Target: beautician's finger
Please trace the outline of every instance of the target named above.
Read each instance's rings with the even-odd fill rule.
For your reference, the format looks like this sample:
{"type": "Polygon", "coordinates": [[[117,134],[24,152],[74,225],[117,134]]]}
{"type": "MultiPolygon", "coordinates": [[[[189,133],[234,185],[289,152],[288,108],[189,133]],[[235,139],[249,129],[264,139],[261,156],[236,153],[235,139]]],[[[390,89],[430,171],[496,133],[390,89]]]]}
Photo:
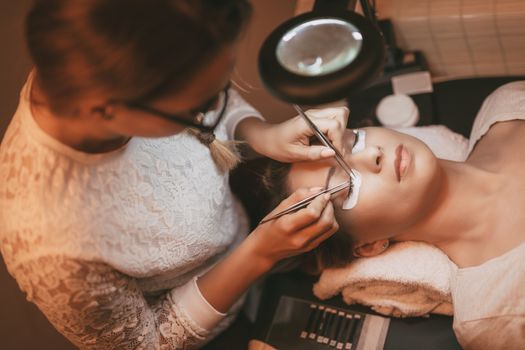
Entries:
{"type": "Polygon", "coordinates": [[[288,197],[282,201],[269,213],[263,218],[263,220],[276,214],[280,212],[286,208],[320,191],[324,188],[320,187],[314,187],[312,188],[301,188],[297,190],[288,197]]]}
{"type": "MultiPolygon", "coordinates": [[[[314,132],[303,119],[299,118],[294,120],[294,129],[297,134],[305,138],[306,141],[290,146],[290,153],[292,154],[295,161],[310,160],[317,160],[332,157],[336,154],[330,147],[322,145],[310,145],[308,139],[314,136],[314,132]]],[[[344,128],[342,124],[335,119],[320,119],[311,117],[311,119],[323,133],[327,136],[337,149],[342,150],[342,138],[344,134],[344,128]]]]}
{"type": "Polygon", "coordinates": [[[328,108],[320,110],[310,110],[307,112],[313,121],[325,135],[326,135],[338,150],[343,151],[343,140],[344,132],[348,123],[349,109],[345,107],[339,107],[337,108],[328,108]]]}
{"type": "Polygon", "coordinates": [[[309,109],[306,114],[313,118],[334,119],[338,119],[342,123],[346,125],[348,121],[349,114],[350,112],[348,107],[341,106],[343,107],[335,107],[319,109],[309,109]]]}
{"type": "Polygon", "coordinates": [[[294,245],[304,252],[306,252],[312,249],[333,234],[338,229],[338,225],[333,216],[334,212],[333,207],[330,202],[328,203],[318,221],[302,230],[297,232],[293,238],[294,245]]]}
{"type": "Polygon", "coordinates": [[[317,188],[310,189],[306,188],[300,188],[298,189],[285,199],[280,202],[279,204],[270,214],[278,212],[284,209],[289,206],[294,204],[304,199],[310,195],[316,190],[318,191],[322,189],[323,188],[319,187],[317,188]]]}
{"type": "Polygon", "coordinates": [[[332,236],[336,232],[331,228],[328,230],[323,232],[313,240],[303,235],[299,235],[292,237],[291,241],[292,245],[298,253],[305,253],[310,251],[315,248],[325,240],[332,236]]]}
{"type": "Polygon", "coordinates": [[[334,119],[322,119],[312,118],[312,120],[317,126],[324,135],[329,139],[336,149],[343,153],[343,139],[346,127],[343,123],[338,120],[334,119]]]}
{"type": "Polygon", "coordinates": [[[324,209],[330,200],[330,194],[325,194],[317,197],[306,207],[294,213],[284,216],[280,219],[284,229],[291,233],[296,232],[305,228],[309,226],[318,221],[322,214],[324,209]]]}
{"type": "Polygon", "coordinates": [[[315,160],[329,158],[335,156],[335,152],[331,148],[323,146],[313,145],[314,146],[300,145],[294,145],[291,149],[291,153],[293,153],[296,160],[298,161],[311,160],[315,160]]]}
{"type": "Polygon", "coordinates": [[[331,237],[339,230],[339,226],[338,225],[334,225],[334,226],[319,236],[314,240],[308,243],[306,247],[305,252],[311,251],[312,250],[316,248],[322,243],[331,237]]]}
{"type": "Polygon", "coordinates": [[[316,240],[330,231],[336,226],[338,226],[337,222],[334,216],[334,209],[333,205],[330,201],[325,207],[321,215],[317,221],[311,225],[305,228],[301,231],[301,235],[304,235],[305,237],[309,237],[309,243],[316,240]]]}

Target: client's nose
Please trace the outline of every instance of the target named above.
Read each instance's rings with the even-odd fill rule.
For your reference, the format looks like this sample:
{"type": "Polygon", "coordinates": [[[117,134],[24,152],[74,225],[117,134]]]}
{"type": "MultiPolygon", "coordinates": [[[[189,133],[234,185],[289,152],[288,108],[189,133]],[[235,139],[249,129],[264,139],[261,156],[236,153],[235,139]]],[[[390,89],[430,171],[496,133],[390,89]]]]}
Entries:
{"type": "Polygon", "coordinates": [[[354,153],[347,156],[351,167],[355,168],[359,171],[366,171],[374,173],[378,173],[381,171],[384,154],[382,148],[378,146],[367,146],[365,149],[357,153],[354,153]]]}

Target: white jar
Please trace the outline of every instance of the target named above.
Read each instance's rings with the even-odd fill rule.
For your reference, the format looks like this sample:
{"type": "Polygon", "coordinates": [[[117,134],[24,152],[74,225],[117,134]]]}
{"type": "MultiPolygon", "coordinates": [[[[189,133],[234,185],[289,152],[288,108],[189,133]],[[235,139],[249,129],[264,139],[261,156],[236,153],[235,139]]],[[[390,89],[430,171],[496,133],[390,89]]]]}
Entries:
{"type": "Polygon", "coordinates": [[[394,94],[385,97],[381,100],[376,109],[376,115],[381,124],[387,127],[408,127],[415,126],[419,120],[419,111],[417,106],[410,96],[403,94],[394,94]]]}

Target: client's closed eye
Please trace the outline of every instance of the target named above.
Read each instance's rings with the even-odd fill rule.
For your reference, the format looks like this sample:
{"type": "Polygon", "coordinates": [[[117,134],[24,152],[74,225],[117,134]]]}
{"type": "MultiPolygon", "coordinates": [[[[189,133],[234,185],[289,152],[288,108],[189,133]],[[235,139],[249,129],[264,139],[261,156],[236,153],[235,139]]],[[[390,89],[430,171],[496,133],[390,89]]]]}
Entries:
{"type": "Polygon", "coordinates": [[[345,200],[342,205],[342,208],[346,210],[351,209],[356,205],[358,200],[359,194],[359,189],[361,185],[361,177],[360,173],[356,171],[355,174],[355,179],[351,179],[351,185],[347,196],[345,200]],[[353,188],[357,188],[356,192],[353,188]]]}
{"type": "MultiPolygon", "coordinates": [[[[326,180],[326,184],[325,188],[333,187],[346,180],[343,180],[349,177],[347,175],[341,167],[337,166],[338,167],[334,166],[329,169],[328,175],[326,180]]],[[[336,195],[336,198],[342,198],[345,200],[352,196],[354,185],[353,178],[349,178],[350,184],[348,191],[341,191],[340,194],[336,195]]],[[[334,204],[338,204],[335,201],[334,204]]]]}
{"type": "MultiPolygon", "coordinates": [[[[350,180],[350,186],[348,192],[344,198],[342,205],[342,209],[348,210],[354,208],[357,203],[359,195],[359,191],[362,181],[361,174],[354,168],[354,176],[350,180]]],[[[366,135],[365,131],[358,129],[354,129],[352,132],[354,137],[352,141],[352,145],[351,154],[355,154],[364,150],[366,146],[365,139],[366,135]]],[[[342,171],[342,168],[337,170],[342,171]]]]}
{"type": "Polygon", "coordinates": [[[354,136],[354,139],[351,152],[352,154],[360,152],[364,150],[366,145],[365,142],[366,132],[362,130],[358,129],[353,129],[352,132],[354,136]]]}

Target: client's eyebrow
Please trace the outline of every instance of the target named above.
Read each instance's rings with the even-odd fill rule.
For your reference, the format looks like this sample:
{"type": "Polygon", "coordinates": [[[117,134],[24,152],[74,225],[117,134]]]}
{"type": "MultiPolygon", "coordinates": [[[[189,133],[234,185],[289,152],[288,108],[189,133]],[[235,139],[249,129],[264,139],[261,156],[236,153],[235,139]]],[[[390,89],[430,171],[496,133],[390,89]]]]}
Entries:
{"type": "Polygon", "coordinates": [[[331,178],[335,172],[335,167],[331,167],[329,170],[326,181],[325,186],[325,187],[323,188],[328,189],[331,178]]]}

